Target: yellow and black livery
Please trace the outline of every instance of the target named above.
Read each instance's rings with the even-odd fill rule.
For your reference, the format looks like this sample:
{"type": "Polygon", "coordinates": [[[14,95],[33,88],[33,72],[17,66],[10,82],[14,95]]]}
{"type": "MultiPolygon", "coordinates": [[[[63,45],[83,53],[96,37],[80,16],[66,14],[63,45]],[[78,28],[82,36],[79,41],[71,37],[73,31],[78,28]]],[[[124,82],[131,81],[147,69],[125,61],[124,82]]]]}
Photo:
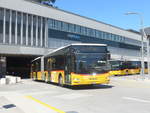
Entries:
{"type": "Polygon", "coordinates": [[[81,43],[83,44],[73,44],[60,48],[59,48],[48,54],[44,56],[37,58],[36,59],[32,61],[31,72],[31,77],[35,80],[41,80],[57,83],[61,85],[83,85],[102,84],[109,83],[109,71],[110,67],[108,61],[110,59],[110,55],[107,49],[107,45],[103,44],[85,44],[81,43]]]}

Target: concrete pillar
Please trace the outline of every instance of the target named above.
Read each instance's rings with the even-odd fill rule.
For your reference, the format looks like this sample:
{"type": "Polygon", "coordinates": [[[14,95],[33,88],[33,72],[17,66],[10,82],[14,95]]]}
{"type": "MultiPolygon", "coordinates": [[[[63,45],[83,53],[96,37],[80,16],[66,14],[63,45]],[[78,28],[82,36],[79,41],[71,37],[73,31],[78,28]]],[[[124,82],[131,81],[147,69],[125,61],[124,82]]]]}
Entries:
{"type": "Polygon", "coordinates": [[[31,15],[31,46],[33,46],[33,15],[31,15]]]}
{"type": "Polygon", "coordinates": [[[26,45],[28,45],[28,14],[26,14],[26,45]]]}
{"type": "Polygon", "coordinates": [[[16,10],[16,14],[15,23],[15,44],[17,44],[17,39],[18,37],[17,30],[18,24],[17,26],[18,19],[18,15],[16,10]]]}
{"type": "Polygon", "coordinates": [[[21,13],[21,45],[23,45],[23,13],[21,13]]]}
{"type": "Polygon", "coordinates": [[[38,16],[36,16],[36,46],[38,46],[38,16]]]}
{"type": "Polygon", "coordinates": [[[47,17],[45,20],[45,47],[48,47],[48,26],[47,17]]]}
{"type": "Polygon", "coordinates": [[[41,42],[40,46],[42,47],[43,43],[43,18],[41,16],[41,28],[40,33],[41,37],[40,35],[41,42]]]}
{"type": "Polygon", "coordinates": [[[6,57],[1,57],[0,55],[0,78],[4,78],[6,74],[6,57]]]}

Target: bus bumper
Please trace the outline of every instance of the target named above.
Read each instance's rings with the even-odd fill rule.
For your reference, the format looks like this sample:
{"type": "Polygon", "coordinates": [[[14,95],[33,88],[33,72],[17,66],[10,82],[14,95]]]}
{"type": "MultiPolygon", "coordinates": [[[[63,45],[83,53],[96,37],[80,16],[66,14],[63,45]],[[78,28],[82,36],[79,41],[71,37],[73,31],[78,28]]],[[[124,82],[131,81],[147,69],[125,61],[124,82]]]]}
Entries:
{"type": "Polygon", "coordinates": [[[71,85],[86,85],[101,84],[108,84],[110,81],[109,76],[108,78],[109,74],[104,74],[104,75],[90,76],[75,75],[73,76],[71,85]]]}
{"type": "Polygon", "coordinates": [[[108,72],[111,74],[109,75],[125,75],[125,72],[122,70],[116,70],[108,72]]]}

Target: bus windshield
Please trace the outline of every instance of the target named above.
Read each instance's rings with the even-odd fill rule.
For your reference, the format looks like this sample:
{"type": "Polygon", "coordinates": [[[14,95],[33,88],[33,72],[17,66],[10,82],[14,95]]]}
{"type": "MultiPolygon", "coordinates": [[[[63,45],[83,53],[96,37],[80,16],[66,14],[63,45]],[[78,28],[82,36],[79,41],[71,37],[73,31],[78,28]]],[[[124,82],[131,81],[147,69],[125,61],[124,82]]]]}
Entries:
{"type": "Polygon", "coordinates": [[[122,61],[110,61],[111,66],[111,70],[117,70],[121,69],[122,61]]]}
{"type": "Polygon", "coordinates": [[[82,74],[93,74],[93,73],[97,74],[104,73],[108,72],[107,58],[107,54],[105,53],[78,53],[77,55],[76,53],[76,58],[75,62],[76,64],[75,68],[76,67],[75,71],[77,72],[75,73],[82,74]]]}

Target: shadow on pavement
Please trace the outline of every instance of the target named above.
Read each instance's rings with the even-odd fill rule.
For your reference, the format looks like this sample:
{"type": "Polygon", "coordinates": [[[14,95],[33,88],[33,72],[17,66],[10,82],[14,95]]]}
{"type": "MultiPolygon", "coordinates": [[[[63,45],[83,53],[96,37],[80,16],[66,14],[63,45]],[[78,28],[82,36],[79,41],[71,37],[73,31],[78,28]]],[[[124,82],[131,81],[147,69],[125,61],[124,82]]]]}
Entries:
{"type": "Polygon", "coordinates": [[[127,75],[115,75],[111,77],[120,77],[133,76],[138,76],[136,75],[129,74],[127,75]]]}
{"type": "Polygon", "coordinates": [[[75,86],[69,87],[70,89],[75,90],[88,90],[101,89],[106,89],[114,87],[115,86],[109,85],[86,85],[84,86],[75,86]]]}
{"type": "MultiPolygon", "coordinates": [[[[57,83],[47,82],[47,84],[54,85],[59,87],[66,88],[74,90],[90,90],[94,89],[92,90],[97,89],[106,89],[114,87],[115,86],[110,85],[106,85],[102,84],[98,85],[88,85],[74,86],[65,85],[63,86],[59,86],[57,83]]],[[[42,81],[41,81],[37,81],[35,82],[46,83],[42,81]]]]}
{"type": "Polygon", "coordinates": [[[68,112],[64,112],[67,113],[79,113],[75,111],[66,111],[68,112]]]}

